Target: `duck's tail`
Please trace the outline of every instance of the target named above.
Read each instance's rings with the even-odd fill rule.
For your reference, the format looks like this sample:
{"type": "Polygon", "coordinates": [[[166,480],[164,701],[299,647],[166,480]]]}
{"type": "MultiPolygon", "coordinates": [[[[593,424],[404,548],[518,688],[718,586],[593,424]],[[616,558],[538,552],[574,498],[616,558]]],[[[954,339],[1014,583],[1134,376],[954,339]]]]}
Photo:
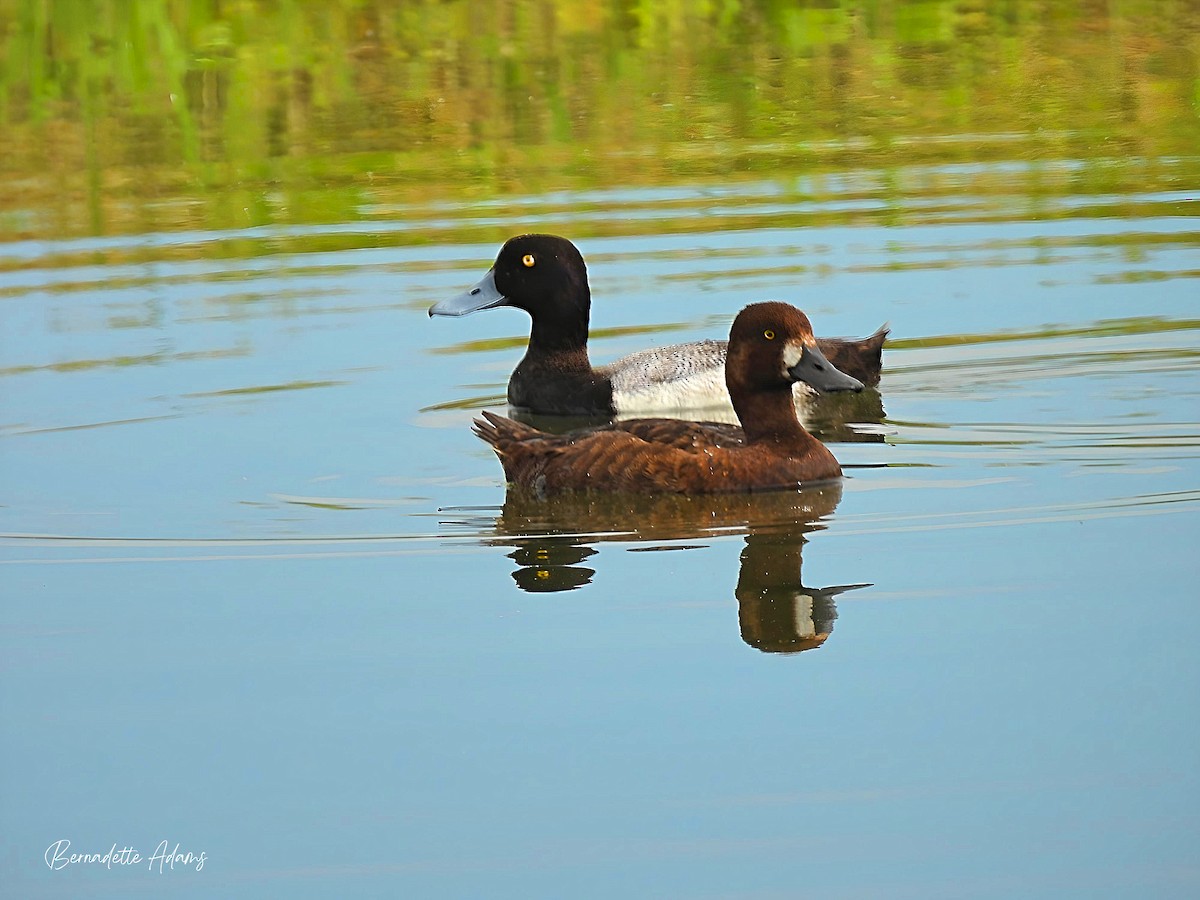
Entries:
{"type": "Polygon", "coordinates": [[[824,355],[837,369],[862,381],[865,385],[872,386],[879,383],[882,365],[882,351],[890,330],[889,324],[886,323],[871,335],[861,339],[818,339],[818,344],[824,355]]]}
{"type": "Polygon", "coordinates": [[[474,419],[472,429],[475,434],[490,445],[499,454],[503,457],[507,448],[518,442],[541,436],[540,432],[530,426],[487,411],[481,411],[482,418],[474,419]]]}

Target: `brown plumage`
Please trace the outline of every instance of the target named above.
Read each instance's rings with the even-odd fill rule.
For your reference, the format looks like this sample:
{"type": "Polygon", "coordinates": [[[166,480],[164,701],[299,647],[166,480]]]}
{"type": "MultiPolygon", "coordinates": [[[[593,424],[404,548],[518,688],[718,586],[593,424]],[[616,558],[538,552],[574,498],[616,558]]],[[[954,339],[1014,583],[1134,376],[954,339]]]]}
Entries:
{"type": "Polygon", "coordinates": [[[820,354],[807,317],[796,308],[776,301],[749,305],[739,313],[731,328],[725,380],[742,427],[668,419],[634,419],[555,436],[487,411],[475,421],[474,432],[493,447],[501,461],[508,481],[541,495],[572,490],[624,491],[643,493],[715,493],[777,490],[840,476],[842,470],[830,451],[803,428],[797,417],[790,388],[797,379],[821,384],[847,379],[820,354]]]}

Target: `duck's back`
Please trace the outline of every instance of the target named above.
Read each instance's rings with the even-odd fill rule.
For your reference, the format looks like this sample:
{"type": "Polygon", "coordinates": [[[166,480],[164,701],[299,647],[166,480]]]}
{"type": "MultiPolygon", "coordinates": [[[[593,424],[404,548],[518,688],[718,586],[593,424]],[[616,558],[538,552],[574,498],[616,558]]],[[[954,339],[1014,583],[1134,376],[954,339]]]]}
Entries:
{"type": "Polygon", "coordinates": [[[774,453],[768,446],[746,445],[740,428],[672,420],[631,420],[567,435],[549,435],[524,424],[485,412],[485,420],[476,420],[475,432],[497,450],[508,481],[541,495],[572,490],[624,491],[642,493],[719,493],[785,489],[803,482],[835,478],[841,473],[836,461],[825,447],[814,440],[811,452],[800,458],[774,453]]]}
{"type": "Polygon", "coordinates": [[[653,418],[634,418],[615,422],[611,427],[630,433],[646,442],[696,452],[706,449],[727,449],[744,446],[746,442],[745,434],[742,428],[736,425],[718,422],[696,422],[679,419],[653,418]]]}

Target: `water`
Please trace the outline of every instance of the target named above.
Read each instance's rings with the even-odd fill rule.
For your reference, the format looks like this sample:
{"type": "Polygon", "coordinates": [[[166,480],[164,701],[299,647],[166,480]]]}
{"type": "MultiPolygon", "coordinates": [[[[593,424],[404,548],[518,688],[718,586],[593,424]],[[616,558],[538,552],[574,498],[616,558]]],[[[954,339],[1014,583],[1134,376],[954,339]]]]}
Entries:
{"type": "MultiPolygon", "coordinates": [[[[873,139],[805,133],[808,156],[778,169],[712,177],[723,145],[689,131],[664,150],[648,139],[555,181],[543,156],[582,151],[525,133],[498,147],[541,168],[529,188],[481,176],[449,189],[462,158],[416,177],[399,162],[368,179],[343,147],[290,161],[353,173],[295,203],[309,182],[290,172],[244,223],[210,183],[142,197],[129,182],[46,200],[16,144],[0,225],[0,566],[4,777],[0,778],[0,896],[456,896],[1187,897],[1197,892],[1197,530],[1200,520],[1196,156],[1180,152],[1178,116],[1143,120],[1140,153],[1085,151],[1069,90],[1053,79],[1040,101],[1063,110],[1058,131],[897,126],[885,154],[873,139]],[[593,290],[591,358],[598,363],[653,344],[724,335],[742,304],[772,297],[801,305],[821,335],[864,335],[890,322],[879,391],[822,403],[815,424],[847,471],[840,487],[750,498],[581,498],[537,505],[506,496],[498,461],[468,428],[479,408],[503,409],[504,385],[524,346],[528,320],[512,309],[430,321],[425,309],[479,279],[506,235],[533,228],[572,236],[587,257],[593,290]],[[75,852],[139,851],[140,863],[46,865],[46,851],[61,839],[75,852]],[[147,863],[163,841],[197,857],[170,868],[147,863]]],[[[1184,42],[1166,41],[1137,84],[1187,88],[1184,42]]],[[[782,137],[732,134],[730,158],[778,163],[782,137]]],[[[347,142],[378,139],[370,118],[341,120],[347,142]]],[[[908,21],[869,40],[901,48],[908,21]]],[[[106,113],[99,128],[131,127],[106,113]]]]}

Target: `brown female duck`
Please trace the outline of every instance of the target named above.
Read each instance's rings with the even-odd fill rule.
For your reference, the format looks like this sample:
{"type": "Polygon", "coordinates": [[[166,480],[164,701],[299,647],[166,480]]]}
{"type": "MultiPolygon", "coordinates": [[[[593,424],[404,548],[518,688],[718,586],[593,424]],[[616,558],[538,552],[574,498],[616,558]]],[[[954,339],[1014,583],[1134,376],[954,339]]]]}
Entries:
{"type": "MultiPolygon", "coordinates": [[[[583,256],[569,240],[554,235],[526,234],[507,240],[487,275],[469,291],[432,306],[429,316],[459,316],[506,305],[527,311],[532,321],[528,349],[509,379],[507,397],[511,406],[531,413],[550,415],[620,415],[675,412],[729,406],[724,374],[726,342],[705,340],[651,349],[628,355],[609,365],[593,369],[587,351],[591,293],[583,256]]],[[[863,340],[817,339],[816,346],[835,367],[869,385],[879,383],[882,347],[888,332],[885,327],[863,340]]]]}
{"type": "Polygon", "coordinates": [[[794,307],[777,301],[749,305],[738,314],[731,328],[725,376],[732,402],[742,427],[668,419],[634,419],[555,436],[486,411],[475,423],[474,432],[495,449],[509,482],[540,495],[572,490],[626,491],[644,493],[716,493],[779,490],[838,477],[842,470],[831,452],[800,424],[793,401],[791,385],[800,380],[820,390],[861,390],[863,384],[834,368],[820,351],[806,315],[794,307]]]}

